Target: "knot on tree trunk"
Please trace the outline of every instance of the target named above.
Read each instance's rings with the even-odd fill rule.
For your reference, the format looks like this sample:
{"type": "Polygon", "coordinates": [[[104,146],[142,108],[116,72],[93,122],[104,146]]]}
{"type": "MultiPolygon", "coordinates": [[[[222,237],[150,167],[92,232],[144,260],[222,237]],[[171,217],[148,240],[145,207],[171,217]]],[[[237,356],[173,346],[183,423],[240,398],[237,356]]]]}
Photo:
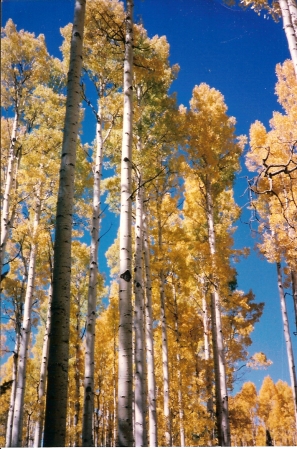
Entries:
{"type": "Polygon", "coordinates": [[[129,270],[126,270],[125,272],[120,275],[120,278],[124,279],[126,282],[130,282],[131,278],[132,278],[131,274],[129,270]]]}

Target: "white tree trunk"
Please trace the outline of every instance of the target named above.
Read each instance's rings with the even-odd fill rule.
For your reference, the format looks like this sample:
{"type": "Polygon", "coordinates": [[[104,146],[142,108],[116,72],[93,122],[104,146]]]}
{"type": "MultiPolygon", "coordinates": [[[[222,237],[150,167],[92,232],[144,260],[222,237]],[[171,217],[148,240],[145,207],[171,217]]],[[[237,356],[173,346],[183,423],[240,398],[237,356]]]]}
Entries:
{"type": "Polygon", "coordinates": [[[297,38],[297,7],[296,0],[287,0],[289,10],[293,27],[294,29],[296,40],[297,38]]]}
{"type": "Polygon", "coordinates": [[[13,422],[14,409],[16,393],[17,374],[18,360],[19,356],[20,338],[20,334],[17,330],[15,339],[16,338],[13,357],[12,384],[12,386],[10,398],[10,403],[7,422],[6,437],[6,447],[11,447],[12,428],[13,422]]]}
{"type": "Polygon", "coordinates": [[[45,333],[43,339],[43,344],[41,364],[38,393],[39,403],[40,408],[39,417],[36,423],[35,429],[34,440],[34,447],[41,447],[41,441],[44,419],[45,394],[46,392],[46,381],[48,360],[49,346],[49,340],[51,320],[51,312],[52,290],[52,281],[51,279],[49,290],[48,297],[49,295],[48,304],[48,308],[46,324],[45,333]]]}
{"type": "Polygon", "coordinates": [[[17,381],[15,401],[13,422],[11,443],[13,447],[22,447],[23,414],[24,399],[26,384],[26,377],[28,354],[28,349],[31,332],[31,316],[32,302],[35,283],[36,255],[37,257],[38,243],[35,241],[37,234],[41,211],[40,188],[38,188],[36,200],[31,246],[29,262],[28,281],[25,298],[23,324],[21,329],[20,348],[18,364],[18,377],[17,381]]]}
{"type": "Polygon", "coordinates": [[[28,280],[28,273],[26,265],[26,262],[24,262],[24,274],[22,280],[20,296],[18,299],[16,296],[17,306],[16,304],[15,327],[16,339],[15,343],[14,354],[12,377],[13,382],[12,387],[10,398],[10,403],[8,417],[7,421],[6,436],[6,447],[11,447],[11,442],[13,421],[15,401],[17,380],[17,374],[20,344],[21,329],[23,314],[22,310],[22,306],[24,302],[25,292],[25,286],[28,280]]]}
{"type": "Polygon", "coordinates": [[[86,332],[85,355],[84,393],[83,427],[82,436],[82,442],[84,447],[90,447],[94,445],[92,424],[94,405],[94,358],[95,336],[96,310],[96,293],[98,270],[99,226],[100,228],[100,206],[102,167],[103,149],[102,124],[101,110],[99,106],[96,130],[96,156],[94,170],[93,205],[92,218],[91,239],[90,262],[88,298],[88,306],[86,332]]]}
{"type": "Polygon", "coordinates": [[[149,443],[150,447],[157,447],[158,445],[157,425],[156,396],[155,364],[154,359],[153,321],[152,310],[152,290],[150,264],[150,252],[147,228],[147,213],[145,209],[143,221],[143,244],[144,250],[145,272],[145,276],[146,282],[145,286],[146,292],[146,302],[145,306],[146,310],[146,343],[147,367],[148,397],[149,427],[149,443]]]}
{"type": "Polygon", "coordinates": [[[296,333],[297,331],[297,272],[293,270],[291,272],[292,285],[292,289],[293,301],[294,307],[295,319],[296,333]]]}
{"type": "MultiPolygon", "coordinates": [[[[136,197],[136,214],[135,237],[135,256],[134,279],[134,291],[135,295],[134,318],[135,344],[135,378],[134,409],[135,417],[134,434],[136,447],[143,447],[147,446],[146,411],[146,403],[145,386],[146,382],[145,375],[145,347],[143,338],[144,336],[144,301],[142,267],[142,235],[143,227],[142,223],[143,217],[143,191],[141,175],[139,173],[137,181],[138,187],[136,197]]],[[[139,144],[138,151],[141,151],[141,143],[139,139],[139,144]]]]}
{"type": "Polygon", "coordinates": [[[291,12],[295,11],[296,13],[296,5],[291,1],[291,10],[290,12],[289,4],[289,0],[278,0],[281,10],[283,22],[283,26],[286,36],[288,43],[291,58],[293,62],[296,77],[297,79],[297,37],[293,23],[293,20],[296,20],[296,16],[291,17],[291,12]]]}
{"type": "Polygon", "coordinates": [[[284,291],[282,282],[281,265],[278,261],[277,266],[277,270],[278,288],[280,300],[282,317],[284,333],[284,336],[286,344],[288,361],[289,369],[291,384],[293,395],[295,415],[295,427],[297,432],[297,382],[295,365],[290,333],[289,327],[289,323],[287,313],[284,291]]]}
{"type": "Polygon", "coordinates": [[[161,319],[162,341],[162,356],[163,378],[164,409],[165,429],[165,438],[166,446],[172,446],[171,423],[170,411],[169,376],[169,367],[168,350],[167,327],[167,320],[165,308],[165,282],[163,270],[162,269],[159,275],[160,281],[160,310],[161,314],[160,319],[161,319]]]}
{"type": "MultiPolygon", "coordinates": [[[[167,327],[167,321],[165,305],[165,277],[162,268],[159,273],[160,291],[160,315],[162,338],[162,357],[163,379],[164,421],[165,419],[165,438],[166,446],[172,446],[171,422],[170,409],[170,395],[169,391],[170,387],[169,382],[169,367],[168,350],[167,327]]],[[[160,216],[160,212],[159,211],[158,222],[158,238],[159,254],[162,254],[163,247],[162,240],[162,228],[160,216]]],[[[156,206],[159,206],[158,202],[156,206]]]]}
{"type": "Polygon", "coordinates": [[[70,54],[70,63],[68,75],[66,109],[62,149],[59,187],[56,218],[54,253],[52,312],[51,333],[48,366],[48,383],[46,403],[44,438],[44,446],[56,446],[61,447],[65,446],[68,387],[69,332],[70,298],[71,266],[72,216],[73,212],[74,180],[76,157],[77,138],[79,127],[79,113],[81,97],[80,81],[82,64],[82,54],[84,23],[86,0],[75,0],[74,20],[72,32],[70,54]]]}
{"type": "Polygon", "coordinates": [[[6,245],[8,238],[10,229],[12,228],[14,215],[10,209],[11,197],[11,192],[14,179],[15,181],[16,173],[15,167],[17,159],[16,149],[17,133],[19,117],[17,110],[15,113],[10,141],[10,146],[9,151],[7,171],[4,187],[3,199],[2,203],[1,224],[1,231],[0,254],[0,275],[2,274],[2,270],[4,261],[6,245]]]}
{"type": "Polygon", "coordinates": [[[202,305],[203,319],[204,341],[204,356],[206,363],[206,381],[207,403],[207,410],[212,417],[213,413],[213,408],[212,387],[212,383],[210,370],[209,363],[210,358],[209,335],[209,322],[208,309],[206,299],[205,283],[204,279],[201,280],[202,286],[202,305]]]}
{"type": "Polygon", "coordinates": [[[177,367],[178,389],[178,403],[179,413],[180,435],[180,447],[185,447],[186,445],[185,441],[184,418],[183,400],[182,393],[182,382],[181,363],[179,329],[179,325],[178,306],[177,302],[175,285],[172,283],[173,291],[174,307],[175,329],[175,336],[177,347],[176,359],[177,361],[177,367]]]}
{"type": "MultiPolygon", "coordinates": [[[[80,447],[80,430],[78,426],[80,421],[80,368],[79,368],[81,356],[80,355],[80,344],[81,322],[81,317],[79,311],[76,315],[76,332],[75,353],[75,357],[74,378],[75,382],[74,401],[74,447],[80,447]]],[[[80,308],[81,300],[79,292],[77,298],[78,307],[80,308]]]]}
{"type": "MultiPolygon", "coordinates": [[[[221,309],[218,288],[216,284],[215,276],[213,276],[214,282],[214,291],[211,295],[212,317],[212,331],[213,347],[215,374],[216,394],[216,412],[218,423],[218,429],[219,445],[227,447],[231,445],[228,406],[228,394],[227,387],[224,349],[224,345],[221,318],[221,309]]],[[[210,188],[210,184],[207,180],[206,185],[207,216],[209,239],[209,243],[210,253],[213,259],[216,253],[215,244],[215,235],[213,217],[213,206],[210,188]]],[[[213,269],[215,272],[215,264],[213,260],[213,269]]]]}
{"type": "Polygon", "coordinates": [[[132,280],[131,267],[132,252],[131,237],[131,221],[132,209],[131,186],[132,133],[133,95],[132,85],[133,73],[133,4],[132,0],[127,0],[126,23],[125,51],[124,66],[124,88],[123,132],[122,145],[121,178],[121,203],[120,226],[120,268],[119,291],[119,308],[120,312],[119,335],[119,362],[118,385],[118,446],[133,446],[133,442],[132,405],[133,401],[132,382],[133,373],[132,364],[132,302],[131,297],[132,293],[131,278],[132,280]]]}

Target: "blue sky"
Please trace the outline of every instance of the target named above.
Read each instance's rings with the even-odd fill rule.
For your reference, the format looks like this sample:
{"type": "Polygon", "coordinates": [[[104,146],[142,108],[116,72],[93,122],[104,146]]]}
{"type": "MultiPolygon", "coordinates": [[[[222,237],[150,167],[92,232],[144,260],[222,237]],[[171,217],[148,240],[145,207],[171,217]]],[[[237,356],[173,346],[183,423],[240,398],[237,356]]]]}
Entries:
{"type": "MultiPolygon", "coordinates": [[[[194,85],[204,82],[221,91],[225,98],[229,114],[237,118],[237,134],[248,134],[250,125],[256,120],[260,120],[267,126],[274,110],[280,109],[274,94],[274,89],[276,80],[275,65],[289,57],[285,35],[282,29],[282,24],[265,19],[263,14],[259,17],[252,11],[244,11],[239,8],[232,9],[223,4],[221,0],[135,0],[135,21],[141,20],[151,37],[156,34],[166,35],[171,47],[170,56],[171,64],[180,64],[180,73],[172,88],[177,93],[178,103],[188,106],[194,85]]],[[[239,288],[245,291],[252,289],[256,296],[256,300],[266,303],[263,316],[252,335],[253,343],[249,353],[263,351],[274,364],[265,371],[253,371],[246,374],[243,380],[251,380],[260,388],[264,376],[269,374],[275,382],[280,379],[290,382],[276,280],[276,267],[260,259],[253,250],[250,256],[237,265],[239,288]]],[[[53,55],[61,57],[59,50],[62,40],[58,29],[73,21],[73,0],[2,0],[2,27],[10,17],[20,29],[45,35],[49,52],[53,55]]],[[[246,246],[253,248],[255,241],[251,238],[249,226],[238,222],[238,229],[235,235],[235,248],[246,246]]],[[[104,225],[107,230],[112,222],[112,229],[100,242],[102,255],[114,239],[119,220],[108,213],[104,225]]],[[[242,171],[237,177],[235,191],[236,200],[242,206],[246,200],[244,196],[246,170],[242,159],[242,171]]],[[[93,118],[87,114],[87,122],[84,126],[84,141],[92,142],[94,136],[94,126],[93,118]]],[[[287,296],[288,313],[291,318],[291,332],[296,358],[297,348],[297,337],[293,335],[293,304],[291,298],[287,296]]],[[[106,267],[103,257],[100,263],[102,270],[106,267]]],[[[245,211],[244,220],[249,215],[245,211]]]]}

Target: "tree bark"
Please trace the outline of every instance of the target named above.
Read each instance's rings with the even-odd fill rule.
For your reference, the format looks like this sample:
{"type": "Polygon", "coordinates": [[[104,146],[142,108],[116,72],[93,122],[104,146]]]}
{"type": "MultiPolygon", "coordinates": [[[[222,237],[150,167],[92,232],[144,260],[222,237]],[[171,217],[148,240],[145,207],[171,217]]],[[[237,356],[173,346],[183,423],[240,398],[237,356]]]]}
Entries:
{"type": "Polygon", "coordinates": [[[296,333],[297,331],[297,272],[293,270],[292,272],[291,270],[292,288],[293,301],[294,307],[295,319],[296,333]]]}
{"type": "Polygon", "coordinates": [[[17,151],[16,147],[18,123],[19,119],[18,107],[17,106],[14,118],[12,131],[10,141],[9,155],[8,160],[7,173],[5,181],[2,206],[1,221],[1,231],[0,254],[0,275],[2,274],[3,262],[4,264],[5,251],[10,229],[12,228],[14,215],[13,211],[10,211],[11,195],[12,186],[16,175],[15,171],[15,167],[17,159],[17,151]]]}
{"type": "Polygon", "coordinates": [[[69,328],[70,302],[71,258],[72,223],[74,188],[74,174],[75,170],[77,138],[79,125],[80,81],[82,62],[82,52],[84,23],[86,0],[76,0],[70,52],[70,65],[68,75],[66,110],[61,160],[59,188],[57,206],[54,251],[53,294],[51,311],[52,317],[48,367],[48,383],[46,405],[44,439],[44,446],[65,447],[68,389],[69,328]]]}
{"type": "Polygon", "coordinates": [[[293,350],[291,341],[287,311],[284,292],[282,281],[281,266],[280,262],[277,262],[277,270],[278,288],[280,300],[282,317],[284,333],[284,336],[286,344],[287,353],[289,369],[291,384],[293,394],[295,417],[295,427],[297,432],[297,385],[296,370],[295,366],[293,350]]]}
{"type": "Polygon", "coordinates": [[[180,435],[180,447],[185,447],[186,443],[185,442],[184,417],[183,401],[182,392],[182,381],[181,364],[180,345],[180,341],[179,322],[178,307],[176,295],[176,289],[174,284],[172,284],[173,290],[174,310],[174,314],[175,336],[177,347],[176,357],[177,363],[177,367],[178,389],[178,403],[179,413],[180,435]]]}
{"type": "Polygon", "coordinates": [[[131,281],[132,277],[131,270],[132,249],[131,240],[131,221],[132,209],[131,186],[132,133],[133,95],[132,85],[133,73],[133,4],[132,0],[127,0],[125,48],[124,67],[124,88],[123,132],[122,145],[121,178],[121,203],[120,226],[120,268],[119,291],[119,309],[120,313],[119,334],[119,362],[118,385],[118,446],[133,446],[133,423],[132,412],[133,402],[132,379],[133,374],[132,363],[132,302],[131,298],[132,290],[131,281]]]}
{"type": "Polygon", "coordinates": [[[39,406],[40,408],[39,417],[36,423],[35,429],[34,442],[34,447],[41,447],[41,441],[44,419],[45,394],[46,392],[46,380],[48,360],[49,346],[49,340],[51,321],[51,312],[52,290],[52,279],[50,282],[49,293],[47,318],[45,332],[43,339],[43,346],[41,364],[39,383],[38,395],[39,399],[39,406]]]}
{"type": "Polygon", "coordinates": [[[12,434],[11,443],[13,447],[22,447],[23,414],[24,399],[26,384],[26,377],[28,354],[28,349],[31,332],[31,318],[32,302],[35,283],[36,255],[37,256],[38,245],[36,241],[37,234],[40,218],[41,210],[40,189],[38,186],[38,191],[36,197],[34,220],[31,246],[29,262],[28,281],[25,298],[23,324],[21,330],[20,347],[18,363],[18,376],[16,388],[12,434]]]}
{"type": "Polygon", "coordinates": [[[16,393],[17,373],[19,353],[20,343],[20,333],[18,329],[16,333],[16,338],[13,356],[12,385],[11,393],[10,398],[10,402],[7,422],[6,435],[6,447],[11,447],[12,428],[13,424],[14,409],[16,393]]]}
{"type": "MultiPolygon", "coordinates": [[[[224,347],[221,318],[221,312],[220,299],[216,283],[215,276],[213,276],[214,291],[211,294],[211,311],[212,333],[213,348],[215,375],[216,405],[216,412],[218,428],[218,433],[219,445],[225,447],[231,445],[230,436],[230,431],[228,407],[228,395],[226,379],[226,375],[224,347]]],[[[215,266],[214,257],[216,252],[215,245],[215,235],[213,217],[213,205],[211,193],[211,187],[208,179],[205,184],[206,189],[207,223],[208,223],[209,243],[210,253],[213,259],[213,272],[215,272],[215,266]]]]}
{"type": "Polygon", "coordinates": [[[212,387],[212,383],[209,363],[210,359],[209,335],[209,323],[208,308],[206,299],[205,282],[202,278],[202,303],[203,319],[204,341],[204,356],[206,364],[205,372],[206,378],[206,383],[207,405],[207,410],[210,416],[213,417],[213,408],[212,387]]]}
{"type": "MultiPolygon", "coordinates": [[[[136,197],[136,214],[135,237],[135,256],[134,279],[134,290],[135,296],[134,319],[135,341],[135,391],[134,396],[135,406],[135,425],[134,434],[136,447],[143,447],[147,446],[146,411],[145,378],[145,348],[143,339],[144,335],[143,331],[144,327],[144,302],[143,291],[142,260],[142,233],[143,227],[142,223],[143,215],[143,187],[141,187],[142,179],[139,172],[137,179],[138,187],[136,197]]],[[[141,151],[141,142],[139,139],[138,146],[138,151],[141,151]]]]}
{"type": "Polygon", "coordinates": [[[297,38],[297,7],[296,0],[287,0],[289,10],[293,27],[294,29],[296,40],[297,38]]]}
{"type": "Polygon", "coordinates": [[[14,351],[13,358],[13,362],[12,381],[13,381],[10,398],[10,402],[7,422],[6,433],[6,447],[11,447],[11,442],[13,422],[14,411],[17,381],[18,363],[20,347],[21,330],[21,326],[23,317],[23,307],[25,292],[25,286],[28,280],[28,273],[25,261],[24,264],[24,272],[21,284],[21,289],[19,299],[16,295],[15,316],[15,330],[16,338],[14,351]]]}
{"type": "MultiPolygon", "coordinates": [[[[161,269],[159,273],[160,293],[160,315],[162,338],[162,357],[163,379],[163,397],[164,405],[165,435],[165,440],[166,446],[172,446],[171,422],[170,409],[170,396],[169,391],[170,387],[169,382],[169,367],[168,350],[167,327],[167,321],[165,305],[165,280],[164,271],[161,269]]],[[[160,211],[158,211],[158,238],[159,254],[162,254],[163,246],[162,237],[162,228],[160,215],[160,211]]],[[[160,207],[158,200],[157,201],[157,207],[160,207]]]]}
{"type": "Polygon", "coordinates": [[[83,428],[82,435],[83,446],[90,447],[94,446],[93,435],[92,422],[94,406],[94,358],[95,336],[96,310],[96,291],[98,271],[98,258],[99,238],[100,216],[100,204],[102,168],[103,148],[101,108],[99,108],[97,116],[96,135],[96,140],[97,144],[95,165],[94,170],[93,205],[92,218],[91,241],[89,281],[88,298],[87,324],[86,328],[85,359],[84,394],[83,428]]]}
{"type": "Polygon", "coordinates": [[[148,384],[148,401],[149,423],[149,443],[150,447],[158,447],[157,420],[156,387],[155,372],[154,351],[153,328],[152,303],[152,290],[150,264],[150,253],[147,229],[147,214],[145,210],[144,214],[143,225],[143,244],[144,250],[145,274],[146,284],[145,282],[146,298],[145,308],[146,310],[146,320],[145,324],[146,328],[146,342],[147,370],[148,374],[147,378],[148,384]]]}
{"type": "Polygon", "coordinates": [[[293,16],[290,13],[297,10],[293,8],[297,6],[293,4],[292,0],[279,0],[279,3],[281,10],[283,22],[283,26],[286,36],[292,61],[293,61],[294,69],[296,77],[297,79],[297,36],[295,31],[296,27],[294,20],[297,18],[293,16]],[[289,5],[289,1],[291,1],[290,8],[289,5]]]}

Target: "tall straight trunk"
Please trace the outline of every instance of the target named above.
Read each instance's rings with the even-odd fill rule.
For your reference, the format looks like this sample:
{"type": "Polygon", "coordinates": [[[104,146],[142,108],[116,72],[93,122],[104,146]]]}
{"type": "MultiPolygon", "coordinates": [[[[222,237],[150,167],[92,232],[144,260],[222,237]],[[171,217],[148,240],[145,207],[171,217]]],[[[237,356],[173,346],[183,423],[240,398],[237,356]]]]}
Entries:
{"type": "Polygon", "coordinates": [[[294,270],[292,270],[291,273],[292,285],[292,289],[293,301],[294,307],[295,319],[296,333],[297,331],[297,272],[294,270]]]}
{"type": "MultiPolygon", "coordinates": [[[[81,412],[80,401],[80,372],[81,356],[80,345],[81,341],[80,337],[81,329],[81,317],[79,311],[76,315],[76,333],[75,352],[75,356],[74,379],[75,383],[74,394],[74,447],[80,447],[80,434],[79,425],[81,412]]],[[[77,298],[77,304],[80,309],[81,300],[80,293],[78,293],[77,298]]]]}
{"type": "Polygon", "coordinates": [[[113,356],[113,447],[117,446],[116,445],[117,439],[117,417],[116,410],[117,404],[116,397],[117,399],[116,382],[116,342],[115,333],[116,329],[114,329],[114,335],[113,356]]]}
{"type": "Polygon", "coordinates": [[[16,147],[18,123],[19,119],[18,107],[17,106],[14,118],[12,131],[10,139],[10,146],[9,150],[7,172],[4,186],[4,190],[2,203],[1,224],[1,230],[0,253],[0,276],[2,273],[6,246],[10,230],[13,225],[14,212],[10,210],[11,197],[11,193],[16,174],[17,151],[16,147]]]}
{"type": "Polygon", "coordinates": [[[145,281],[146,301],[145,305],[146,315],[145,325],[146,333],[146,347],[147,369],[148,396],[149,428],[149,443],[150,447],[157,447],[158,445],[156,399],[156,387],[155,372],[154,351],[153,328],[152,301],[152,289],[150,265],[150,252],[147,228],[147,212],[145,209],[143,221],[143,241],[145,269],[145,281]]]}
{"type": "Polygon", "coordinates": [[[132,133],[133,93],[132,87],[133,71],[133,4],[132,0],[127,0],[125,48],[124,65],[124,79],[123,83],[124,99],[121,171],[121,203],[120,226],[120,268],[119,291],[119,310],[120,314],[119,331],[118,398],[118,446],[133,446],[133,419],[132,414],[133,398],[132,379],[133,375],[132,362],[132,302],[131,297],[132,293],[131,278],[132,280],[131,267],[132,258],[131,229],[132,201],[131,194],[132,133]]]}
{"type": "MultiPolygon", "coordinates": [[[[218,437],[220,446],[230,446],[230,431],[228,407],[228,395],[226,377],[226,373],[223,336],[221,318],[221,310],[220,299],[215,278],[213,275],[214,285],[214,292],[211,293],[211,311],[212,333],[213,348],[215,375],[216,405],[216,412],[218,428],[218,437]]],[[[206,184],[206,195],[207,217],[209,240],[209,245],[211,257],[214,258],[216,252],[215,245],[215,236],[213,216],[213,206],[210,183],[207,179],[206,184]]],[[[213,271],[215,271],[215,264],[213,260],[213,271]]]]}
{"type": "Polygon", "coordinates": [[[13,421],[15,401],[17,380],[17,376],[19,353],[20,349],[21,327],[23,315],[23,306],[25,294],[25,286],[28,280],[28,272],[25,261],[24,264],[24,272],[21,284],[20,294],[19,299],[16,294],[15,317],[15,346],[14,350],[13,359],[12,382],[13,381],[10,398],[10,402],[7,422],[6,433],[6,447],[11,447],[11,442],[13,421]]]}
{"type": "MultiPolygon", "coordinates": [[[[144,326],[144,297],[143,293],[142,258],[142,234],[143,226],[142,222],[143,216],[143,191],[141,175],[138,173],[138,187],[136,197],[136,214],[135,237],[135,256],[134,279],[134,291],[135,295],[134,318],[135,342],[135,384],[134,403],[135,422],[134,435],[136,447],[143,447],[147,446],[146,411],[146,403],[145,386],[146,382],[145,375],[145,363],[144,326]]],[[[140,145],[139,152],[141,149],[141,141],[137,144],[140,145]]]]}
{"type": "Polygon", "coordinates": [[[296,4],[291,0],[279,0],[279,5],[280,5],[283,22],[283,26],[286,36],[291,57],[294,67],[296,77],[297,79],[297,35],[295,31],[296,29],[296,23],[295,25],[296,16],[290,14],[296,12],[296,4]],[[290,1],[290,6],[288,5],[290,1]]]}
{"type": "Polygon", "coordinates": [[[212,380],[211,376],[209,363],[210,359],[210,355],[209,332],[209,323],[208,308],[206,298],[205,282],[202,278],[202,302],[203,320],[204,342],[204,357],[206,364],[206,383],[207,405],[207,410],[211,417],[213,414],[213,408],[212,387],[212,380]]]}
{"type": "Polygon", "coordinates": [[[287,0],[289,10],[291,19],[295,34],[295,35],[297,39],[297,5],[296,0],[287,0]]]}
{"type": "Polygon", "coordinates": [[[15,348],[14,346],[13,358],[12,381],[12,386],[10,398],[9,412],[8,415],[6,433],[6,447],[10,447],[11,445],[12,428],[13,422],[14,409],[16,393],[17,374],[18,360],[19,356],[20,340],[20,334],[19,330],[17,330],[16,335],[15,348]]]}
{"type": "Polygon", "coordinates": [[[70,62],[67,85],[67,96],[62,149],[59,188],[57,206],[54,252],[53,287],[51,333],[48,366],[48,382],[45,419],[44,446],[65,447],[68,386],[69,332],[70,298],[72,221],[74,189],[74,178],[76,159],[77,138],[79,126],[80,80],[82,64],[82,52],[84,23],[86,0],[75,0],[74,20],[71,40],[70,57],[70,62]]]}
{"type": "Polygon", "coordinates": [[[161,320],[162,342],[162,356],[163,378],[164,409],[165,429],[165,438],[166,446],[172,446],[171,423],[170,411],[169,376],[169,365],[168,350],[167,327],[167,319],[165,305],[165,277],[162,269],[159,274],[160,282],[160,310],[161,314],[160,318],[161,320]]]}
{"type": "Polygon", "coordinates": [[[94,172],[93,203],[91,237],[90,262],[88,298],[87,324],[86,329],[85,358],[84,390],[83,423],[82,438],[83,446],[90,447],[94,446],[93,437],[92,421],[94,406],[94,358],[95,336],[96,310],[96,291],[98,271],[98,257],[99,237],[100,215],[100,198],[101,190],[100,188],[102,173],[103,143],[102,132],[102,124],[101,109],[99,108],[97,116],[96,135],[96,141],[97,145],[94,172]]]}
{"type": "Polygon", "coordinates": [[[178,307],[176,293],[176,289],[174,284],[172,284],[173,288],[174,309],[175,341],[176,339],[177,349],[176,355],[177,365],[178,391],[178,406],[179,410],[180,438],[180,447],[185,447],[185,441],[184,418],[183,400],[182,393],[182,379],[181,366],[180,343],[179,320],[178,311],[178,307]]]}
{"type": "MultiPolygon", "coordinates": [[[[170,409],[170,396],[169,391],[170,387],[169,382],[169,363],[168,350],[167,327],[167,319],[165,305],[165,278],[164,271],[161,269],[159,273],[160,291],[160,318],[161,322],[162,342],[162,351],[163,385],[164,414],[165,426],[165,440],[166,446],[172,446],[171,422],[170,409]]],[[[163,249],[162,234],[162,229],[160,215],[159,211],[158,224],[158,238],[159,254],[162,254],[163,249]]],[[[159,206],[159,203],[156,205],[159,206]]]]}
{"type": "Polygon", "coordinates": [[[28,281],[25,298],[23,324],[21,329],[20,348],[18,363],[18,374],[14,410],[12,433],[11,443],[13,447],[22,447],[23,414],[24,399],[26,384],[27,365],[28,355],[28,349],[31,332],[31,315],[33,295],[35,283],[36,257],[37,255],[38,245],[36,241],[37,234],[40,218],[41,211],[40,188],[38,190],[36,197],[35,209],[31,247],[29,260],[28,281]]]}
{"type": "Polygon", "coordinates": [[[289,369],[291,384],[293,394],[295,417],[295,428],[297,432],[297,384],[296,371],[293,352],[290,333],[285,298],[285,296],[282,282],[281,265],[278,261],[277,266],[277,272],[278,288],[280,300],[282,317],[284,333],[284,336],[286,344],[287,353],[289,369]]]}
{"type": "Polygon", "coordinates": [[[40,411],[39,412],[39,416],[35,428],[34,443],[34,447],[41,447],[41,441],[44,419],[45,394],[46,392],[46,379],[48,362],[49,344],[49,339],[51,323],[51,312],[52,290],[52,281],[51,279],[49,290],[48,297],[49,295],[48,304],[48,308],[46,324],[45,333],[43,339],[43,346],[41,363],[38,394],[40,411]]]}

